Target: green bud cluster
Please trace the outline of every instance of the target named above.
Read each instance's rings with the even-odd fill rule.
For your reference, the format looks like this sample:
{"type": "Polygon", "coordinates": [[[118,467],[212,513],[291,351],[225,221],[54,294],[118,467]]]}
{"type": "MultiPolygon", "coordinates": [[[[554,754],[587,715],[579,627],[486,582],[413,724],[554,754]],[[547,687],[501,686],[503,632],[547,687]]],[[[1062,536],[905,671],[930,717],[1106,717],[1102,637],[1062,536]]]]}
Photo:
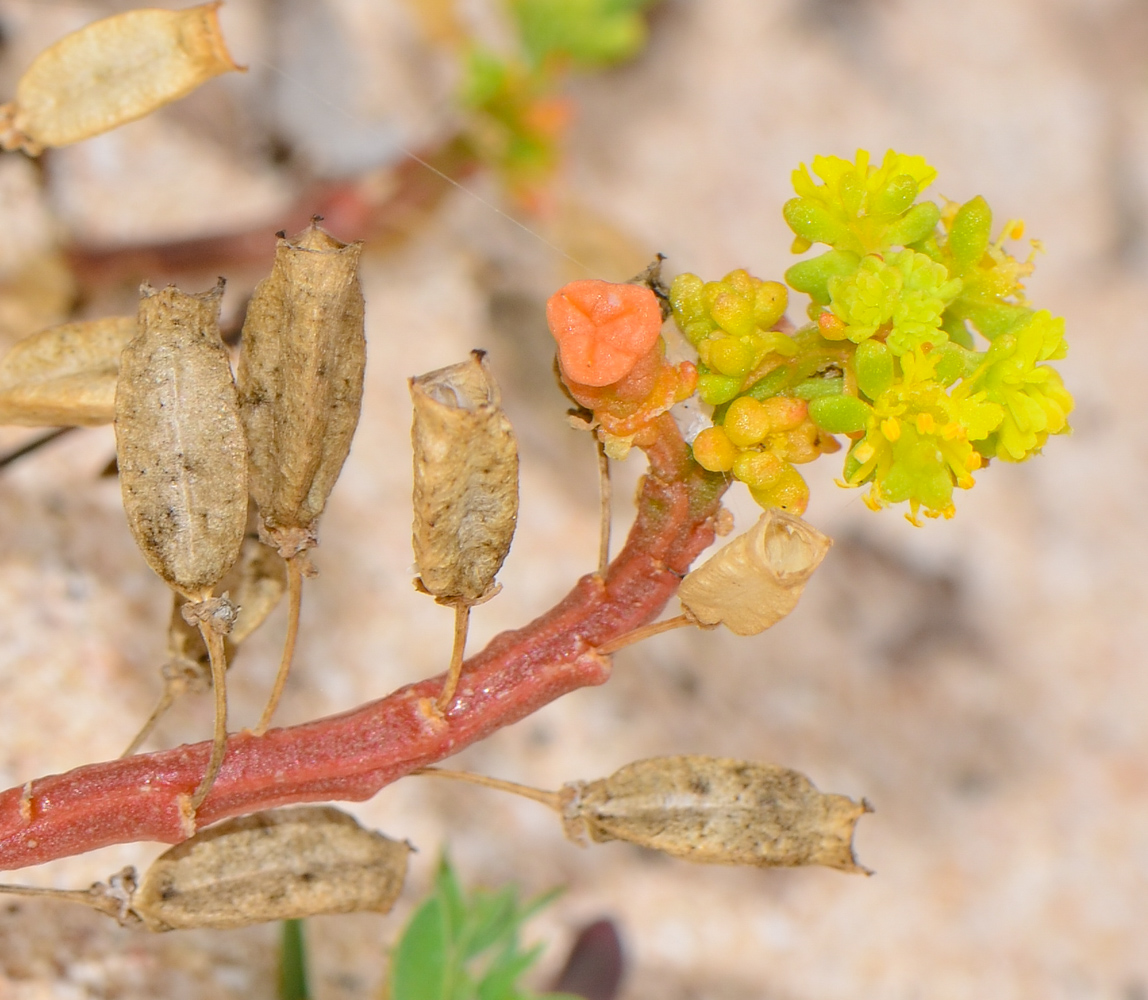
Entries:
{"type": "Polygon", "coordinates": [[[1019,260],[1004,248],[1006,239],[1020,239],[1024,226],[1011,220],[993,241],[991,209],[982,197],[942,206],[918,199],[937,174],[922,158],[888,151],[879,166],[871,165],[868,153],[860,150],[853,161],[821,156],[792,174],[797,197],[785,204],[784,215],[795,234],[794,253],[821,242],[829,249],[787,270],[787,285],[810,296],[809,324],[789,334],[772,330],[786,304],[776,285],[736,270],[717,283],[686,274],[675,280],[670,295],[676,322],[699,353],[699,396],[714,407],[714,427],[695,440],[695,457],[704,467],[727,472],[746,482],[761,503],[774,502],[778,489],[763,471],[776,457],[787,471],[787,496],[799,496],[791,465],[832,449],[830,435],[846,435],[853,441],[845,459],[844,486],[871,486],[865,501],[875,508],[906,501],[915,524],[919,510],[930,516],[952,516],[954,489],[973,486],[973,473],[993,458],[1019,463],[1040,451],[1050,435],[1066,432],[1074,400],[1049,362],[1065,357],[1064,321],[1030,308],[1022,288],[1033,259],[1019,260]],[[751,419],[765,420],[759,405],[776,401],[788,415],[800,400],[807,405],[807,418],[780,436],[781,424],[761,437],[751,419]]]}
{"type": "Polygon", "coordinates": [[[771,329],[782,317],[787,307],[787,289],[779,282],[761,280],[737,269],[718,281],[704,282],[695,275],[687,273],[674,278],[670,291],[670,301],[676,323],[699,354],[698,394],[703,401],[712,405],[727,403],[740,393],[751,376],[771,353],[791,358],[797,351],[797,345],[785,334],[771,329]]]}

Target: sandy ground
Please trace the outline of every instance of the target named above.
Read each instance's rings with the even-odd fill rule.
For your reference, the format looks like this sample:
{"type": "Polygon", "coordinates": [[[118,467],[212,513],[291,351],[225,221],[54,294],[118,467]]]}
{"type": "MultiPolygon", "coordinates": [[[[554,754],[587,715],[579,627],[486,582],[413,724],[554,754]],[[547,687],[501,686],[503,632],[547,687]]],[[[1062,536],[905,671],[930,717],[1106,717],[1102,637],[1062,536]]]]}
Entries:
{"type": "MultiPolygon", "coordinates": [[[[716,277],[738,266],[774,278],[791,262],[781,210],[793,167],[814,154],[893,149],[923,154],[941,170],[937,191],[957,200],[984,193],[1001,218],[1020,216],[1048,248],[1030,285],[1032,301],[1067,317],[1072,351],[1061,368],[1077,399],[1073,434],[1024,467],[992,467],[958,503],[958,517],[918,529],[834,486],[834,458],[814,470],[810,519],[838,541],[796,613],[770,633],[747,641],[716,633],[666,635],[620,655],[608,686],[572,695],[461,755],[458,765],[548,788],[657,753],[698,752],[772,761],[804,770],[823,790],[868,797],[878,811],[859,826],[857,851],[876,876],[697,868],[615,844],[580,851],[537,804],[411,778],[352,810],[367,822],[420,847],[396,913],[310,922],[317,998],[376,997],[388,950],[446,844],[469,882],[569,890],[533,927],[551,941],[537,981],[541,989],[580,926],[605,914],[619,922],[629,961],[624,1000],[1142,998],[1148,996],[1148,692],[1138,631],[1145,599],[1142,516],[1148,424],[1143,415],[1148,187],[1148,7],[1133,0],[705,0],[667,0],[654,13],[649,51],[629,67],[576,83],[579,110],[560,198],[583,210],[527,233],[488,207],[498,192],[482,177],[452,195],[402,245],[372,249],[364,264],[370,358],[361,430],[326,515],[297,663],[278,720],[288,723],[347,708],[440,669],[449,651],[449,614],[411,589],[407,377],[488,348],[522,441],[522,517],[499,599],[475,613],[473,644],[534,617],[592,567],[596,549],[595,463],[587,441],[566,428],[540,312],[546,294],[579,271],[569,256],[610,278],[659,249],[677,269],[716,277]]],[[[0,159],[4,276],[61,234],[93,246],[231,232],[274,221],[293,197],[292,177],[271,165],[257,138],[273,128],[330,176],[378,165],[449,130],[450,63],[427,48],[406,8],[390,0],[288,3],[230,0],[224,18],[247,78],[222,81],[162,115],[51,158],[46,203],[21,159],[0,159]]],[[[168,599],[127,534],[115,481],[98,475],[114,452],[109,428],[81,431],[4,471],[0,486],[0,787],[118,754],[156,698],[168,599]]],[[[275,929],[146,937],[61,905],[0,905],[0,999],[274,997],[275,929]]],[[[0,84],[6,92],[33,52],[84,20],[128,4],[3,0],[0,84]]],[[[280,611],[244,651],[231,681],[234,726],[254,723],[273,675],[284,623],[280,611]]],[[[78,888],[162,849],[143,844],[112,848],[6,876],[5,880],[78,888]]],[[[152,745],[204,738],[211,706],[201,697],[171,713],[152,745]]],[[[129,288],[111,286],[85,304],[87,312],[132,310],[129,288]]],[[[637,459],[618,471],[617,528],[624,531],[637,459]]],[[[729,501],[742,528],[755,516],[747,497],[729,501]]]]}

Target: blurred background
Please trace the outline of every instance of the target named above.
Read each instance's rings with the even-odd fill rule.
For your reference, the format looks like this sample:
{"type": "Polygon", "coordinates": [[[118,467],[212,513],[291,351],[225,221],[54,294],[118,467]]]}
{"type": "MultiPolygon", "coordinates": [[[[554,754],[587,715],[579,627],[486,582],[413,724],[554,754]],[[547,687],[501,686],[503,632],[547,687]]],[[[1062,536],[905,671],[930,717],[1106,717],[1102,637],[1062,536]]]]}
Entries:
{"type": "MultiPolygon", "coordinates": [[[[870,799],[855,845],[872,879],[826,871],[744,871],[691,866],[617,843],[579,850],[543,807],[480,789],[408,778],[352,809],[366,823],[419,846],[397,911],[308,921],[316,996],[341,1000],[379,996],[387,949],[425,888],[444,844],[467,883],[569,891],[530,926],[549,945],[533,982],[546,989],[580,928],[603,916],[616,921],[625,951],[624,1000],[1148,998],[1148,687],[1139,632],[1144,604],[1148,239],[1148,4],[1138,0],[660,0],[641,13],[648,35],[515,83],[515,33],[499,0],[229,0],[220,13],[232,53],[249,71],[221,78],[150,118],[38,160],[0,156],[0,343],[66,319],[132,313],[140,279],[200,290],[227,276],[224,321],[234,333],[253,285],[269,269],[276,229],[299,230],[315,212],[340,239],[364,238],[369,358],[362,424],[323,521],[294,670],[276,720],[284,725],[349,708],[444,668],[452,615],[412,589],[408,378],[487,348],[521,441],[523,507],[500,598],[474,612],[470,648],[543,612],[596,563],[598,510],[593,445],[567,426],[543,316],[545,298],[572,277],[629,278],[661,251],[668,269],[715,279],[738,267],[775,279],[793,262],[781,210],[793,168],[820,153],[851,157],[858,147],[923,154],[940,172],[930,196],[987,197],[999,222],[1018,216],[1047,247],[1028,286],[1032,302],[1067,318],[1070,355],[1059,366],[1077,401],[1072,434],[1023,467],[994,464],[958,502],[957,518],[916,527],[834,485],[836,457],[804,468],[814,490],[807,518],[837,541],[795,614],[761,637],[673,632],[618,654],[609,685],[575,693],[460,755],[453,765],[545,788],[603,776],[635,758],[686,751],[767,761],[802,770],[823,790],[870,799]],[[506,56],[501,78],[467,68],[467,38],[506,56]]],[[[75,431],[0,470],[0,787],[120,754],[158,697],[170,597],[134,548],[120,506],[110,427],[75,431]]],[[[277,929],[144,936],[83,911],[20,900],[0,905],[0,998],[272,998],[277,929]]],[[[0,0],[0,96],[42,48],[92,19],[134,6],[121,1],[0,0]]],[[[275,672],[286,619],[281,608],[243,649],[230,676],[233,729],[255,723],[275,672]]],[[[114,847],[4,877],[74,889],[157,855],[161,844],[114,847]]],[[[205,739],[210,731],[210,698],[187,698],[164,719],[148,747],[205,739]]],[[[627,526],[640,456],[616,469],[615,548],[627,526]]],[[[728,498],[739,529],[757,517],[744,489],[728,498]]],[[[1,428],[0,451],[18,447],[37,433],[1,428]]]]}

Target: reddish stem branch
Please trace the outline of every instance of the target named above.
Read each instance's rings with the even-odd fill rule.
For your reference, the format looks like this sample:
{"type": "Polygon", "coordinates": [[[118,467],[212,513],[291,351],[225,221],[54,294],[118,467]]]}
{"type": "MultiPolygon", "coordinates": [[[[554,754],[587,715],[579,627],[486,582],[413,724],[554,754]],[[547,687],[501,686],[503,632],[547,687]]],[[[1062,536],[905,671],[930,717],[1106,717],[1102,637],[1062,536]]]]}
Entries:
{"type": "MultiPolygon", "coordinates": [[[[610,675],[610,661],[594,648],[655,618],[673,594],[692,561],[714,539],[713,520],[725,484],[701,470],[691,460],[670,416],[658,418],[659,440],[647,451],[651,465],[639,498],[637,518],[626,545],[604,576],[585,576],[557,606],[522,629],[501,634],[466,663],[453,707],[444,721],[432,707],[443,686],[444,675],[413,684],[349,712],[256,736],[244,731],[229,738],[223,768],[197,814],[200,824],[290,803],[366,799],[397,778],[445,758],[579,687],[604,683],[610,675]]],[[[147,840],[175,843],[186,838],[179,800],[193,791],[203,775],[210,752],[209,741],[160,752],[88,765],[0,793],[0,870],[11,870],[113,844],[147,840]]]]}

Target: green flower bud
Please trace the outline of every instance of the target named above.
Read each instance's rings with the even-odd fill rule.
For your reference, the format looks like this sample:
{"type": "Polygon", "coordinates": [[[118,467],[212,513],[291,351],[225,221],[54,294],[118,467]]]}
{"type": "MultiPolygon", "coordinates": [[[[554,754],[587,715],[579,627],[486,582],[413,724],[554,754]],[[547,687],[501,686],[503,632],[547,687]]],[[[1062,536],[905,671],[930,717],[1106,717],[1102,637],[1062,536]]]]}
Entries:
{"type": "Polygon", "coordinates": [[[708,356],[707,363],[723,375],[742,378],[750,372],[754,363],[753,351],[740,338],[728,336],[708,341],[708,356]]]}
{"type": "Polygon", "coordinates": [[[757,286],[754,296],[754,318],[758,327],[762,329],[769,329],[781,318],[787,307],[787,291],[784,285],[775,281],[764,281],[757,286]]]}
{"type": "Polygon", "coordinates": [[[741,387],[742,379],[738,377],[731,377],[711,372],[699,373],[698,380],[698,394],[702,401],[710,405],[719,405],[730,401],[738,395],[741,387]]]}
{"type": "Polygon", "coordinates": [[[715,322],[724,330],[736,337],[744,336],[753,332],[756,326],[754,315],[753,299],[745,297],[734,291],[724,291],[714,297],[710,306],[710,313],[715,322]]]}

